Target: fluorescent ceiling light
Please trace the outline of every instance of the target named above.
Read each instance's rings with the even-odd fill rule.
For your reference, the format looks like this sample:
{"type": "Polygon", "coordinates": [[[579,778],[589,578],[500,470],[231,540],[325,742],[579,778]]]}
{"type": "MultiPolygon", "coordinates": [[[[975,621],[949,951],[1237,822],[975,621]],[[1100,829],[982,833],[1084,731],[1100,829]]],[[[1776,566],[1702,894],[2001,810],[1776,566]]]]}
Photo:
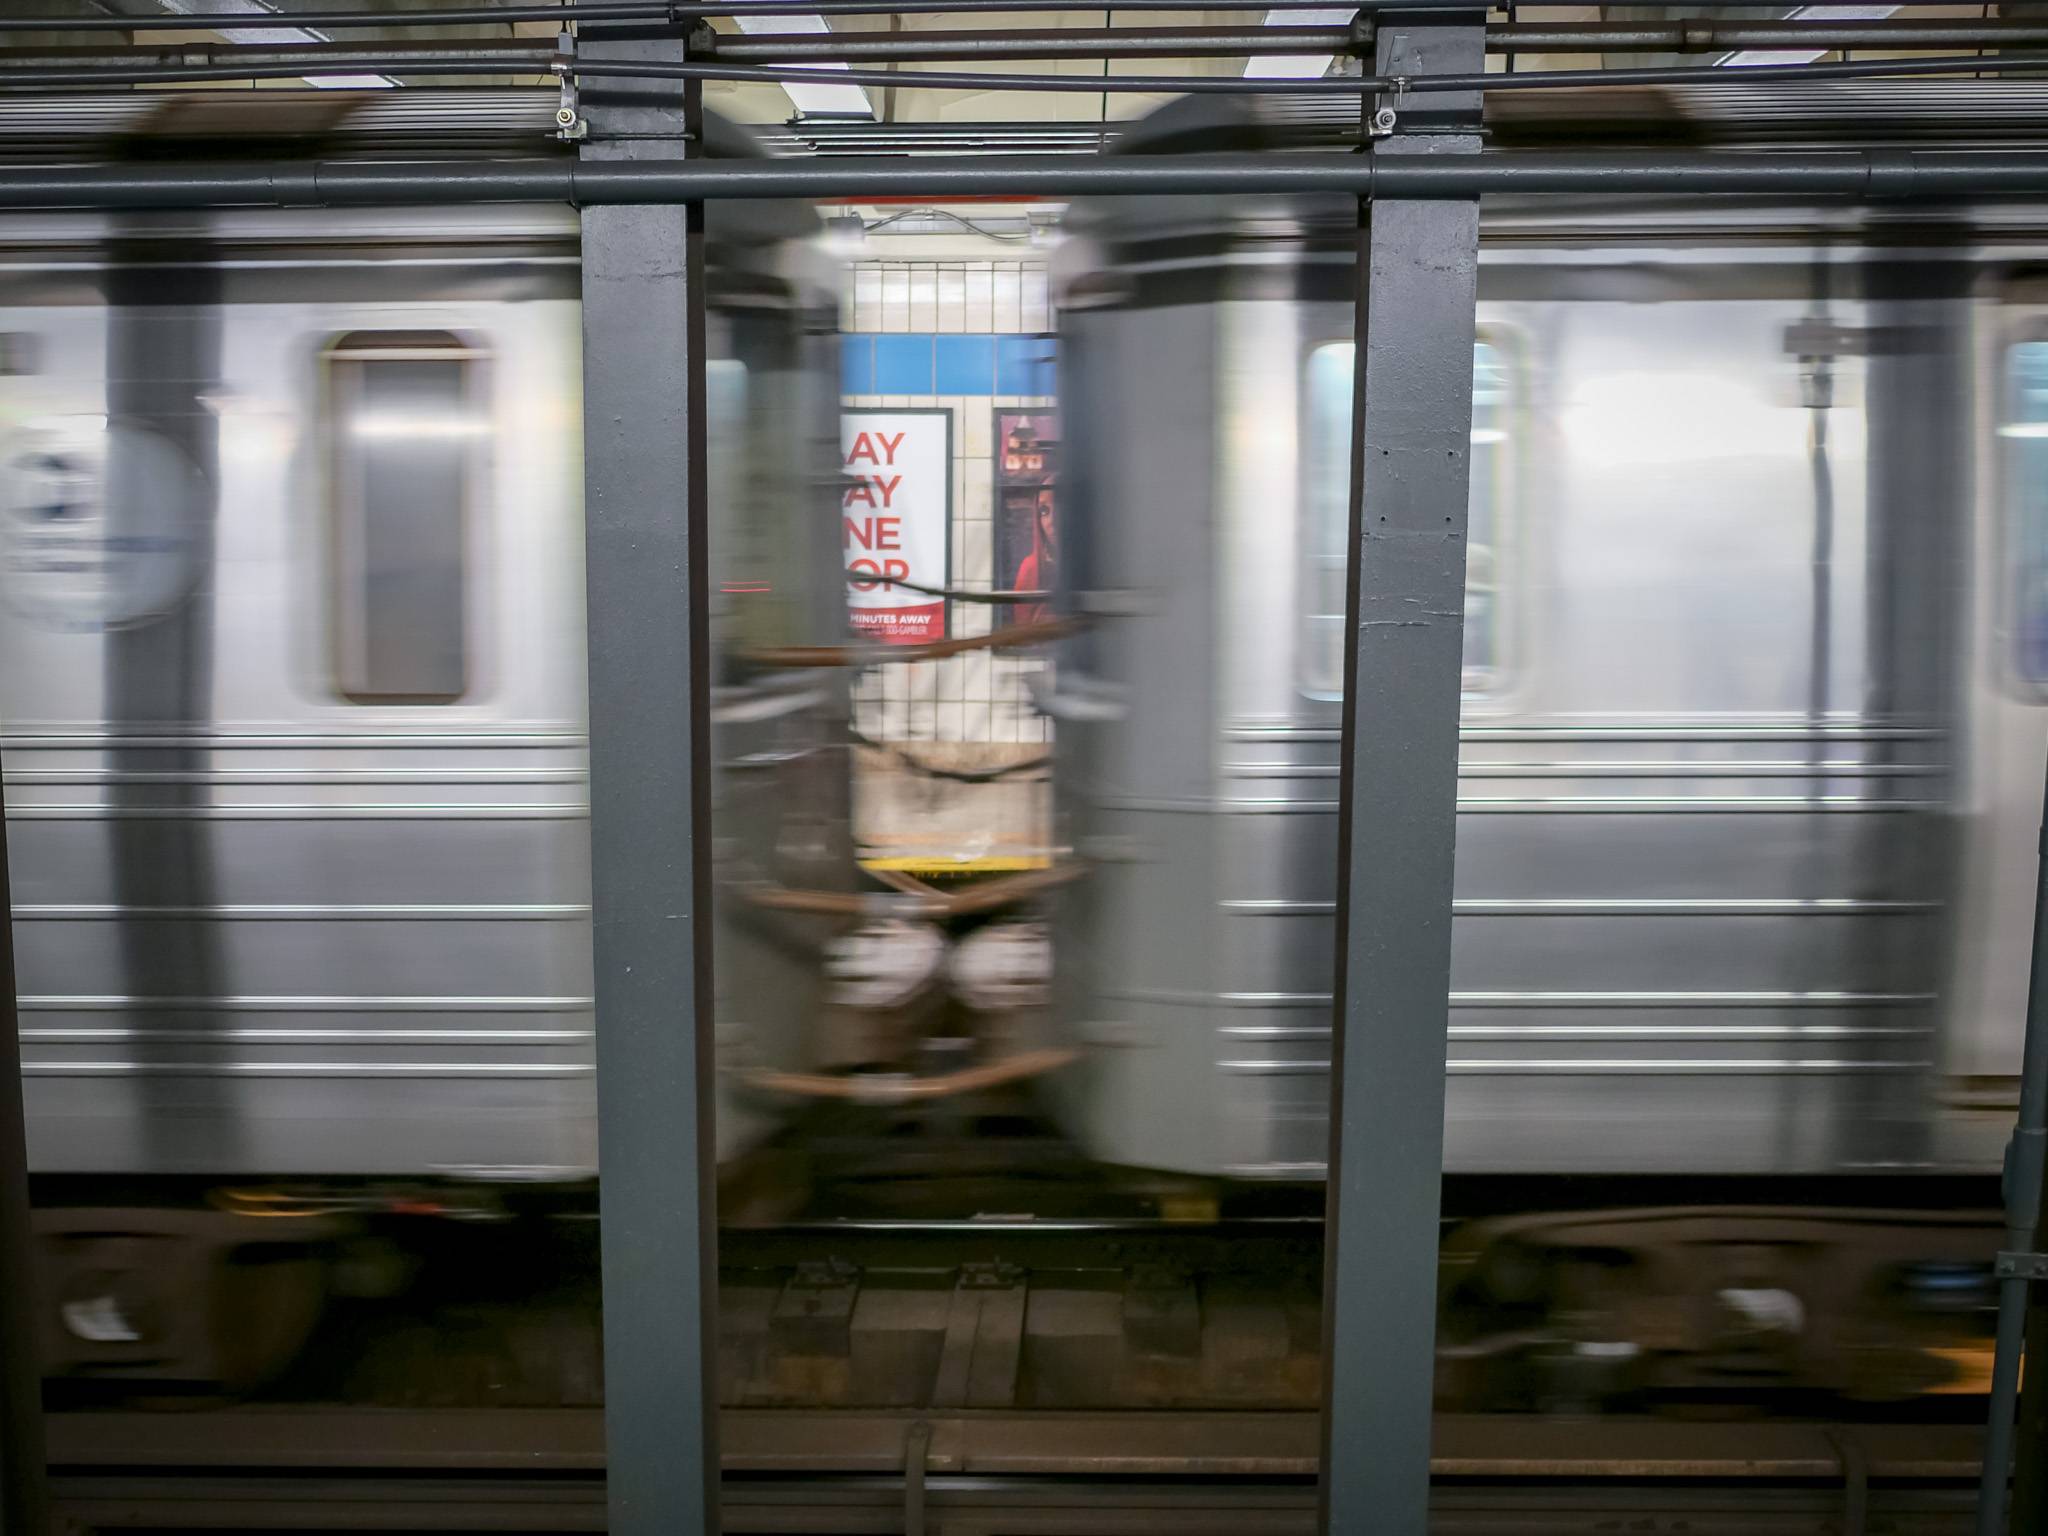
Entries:
{"type": "MultiPolygon", "coordinates": [[[[1289,78],[1316,79],[1325,76],[1333,61],[1333,55],[1307,55],[1254,56],[1247,61],[1244,72],[1246,78],[1284,79],[1289,78]]],[[[1348,24],[1357,13],[1355,8],[1265,12],[1263,26],[1332,26],[1348,24]]]]}
{"type": "MultiPolygon", "coordinates": [[[[275,11],[261,0],[155,0],[163,10],[175,15],[207,14],[274,15],[275,11]]],[[[226,34],[235,43],[282,46],[332,40],[325,34],[309,28],[282,26],[238,29],[226,34]]],[[[307,84],[324,89],[392,88],[397,82],[381,74],[304,77],[307,84]]],[[[147,25],[141,17],[137,25],[147,25]]]]}
{"type": "MultiPolygon", "coordinates": [[[[1801,6],[1782,19],[1793,21],[1822,20],[1842,21],[1882,20],[1902,8],[1895,4],[1801,6]]],[[[1833,49],[1751,49],[1732,53],[1717,61],[1722,66],[1739,68],[1763,65],[1799,64],[1815,62],[1833,49]]]]}
{"type": "MultiPolygon", "coordinates": [[[[874,108],[864,88],[858,85],[825,81],[815,84],[805,81],[782,81],[782,87],[800,116],[874,117],[874,108]]],[[[823,34],[830,31],[824,18],[816,13],[770,17],[735,16],[741,30],[753,36],[798,33],[823,34]]],[[[849,67],[842,63],[803,66],[824,75],[849,67]]]]}

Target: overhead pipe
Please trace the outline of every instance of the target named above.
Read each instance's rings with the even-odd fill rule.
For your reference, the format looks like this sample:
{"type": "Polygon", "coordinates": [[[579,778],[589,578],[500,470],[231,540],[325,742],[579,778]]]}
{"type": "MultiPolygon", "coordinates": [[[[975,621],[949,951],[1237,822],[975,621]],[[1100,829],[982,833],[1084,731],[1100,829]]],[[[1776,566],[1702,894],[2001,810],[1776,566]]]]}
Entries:
{"type": "MultiPolygon", "coordinates": [[[[861,64],[985,59],[1243,57],[1364,53],[1371,48],[1375,23],[1363,17],[1344,27],[1099,28],[936,31],[871,35],[841,33],[721,34],[700,23],[692,28],[690,57],[736,65],[861,64]]],[[[373,54],[357,44],[321,42],[292,45],[197,44],[115,49],[13,50],[6,53],[0,80],[39,70],[36,84],[177,82],[371,71],[435,74],[593,72],[598,66],[542,44],[378,43],[373,54]]],[[[1714,52],[1795,46],[1827,50],[2048,47],[2048,20],[2018,19],[1951,23],[1922,21],[1617,24],[1599,23],[1498,23],[1487,28],[1487,48],[1496,53],[1714,52]]],[[[1355,80],[1335,83],[1353,91],[1372,84],[1355,80]]],[[[1318,83],[1287,80],[1289,89],[1318,83]]]]}
{"type": "MultiPolygon", "coordinates": [[[[1310,79],[1197,75],[1115,76],[918,71],[915,84],[924,87],[1103,94],[1391,94],[1396,98],[1451,93],[1662,86],[1728,81],[1728,72],[1707,66],[1432,75],[1424,78],[1373,76],[1310,79]]],[[[195,64],[129,64],[126,55],[100,55],[112,61],[83,67],[0,66],[0,91],[97,89],[113,85],[162,85],[379,73],[406,67],[387,52],[333,54],[307,49],[228,49],[209,54],[223,62],[195,64]]],[[[771,83],[817,82],[817,66],[686,62],[638,63],[590,60],[542,49],[493,48],[481,58],[458,49],[434,50],[423,70],[437,75],[531,73],[586,79],[627,78],[771,83]]],[[[1960,74],[2009,74],[2048,70],[2048,53],[2008,53],[1981,57],[1931,56],[1753,67],[1740,72],[1746,88],[1803,81],[1891,78],[1960,74]]],[[[852,68],[832,71],[833,82],[894,87],[906,83],[900,71],[852,68]]]]}
{"type": "Polygon", "coordinates": [[[1536,150],[1459,156],[1371,157],[1332,153],[1187,155],[1166,157],[996,156],[959,160],[852,156],[824,160],[636,161],[580,164],[563,160],[404,162],[137,163],[50,167],[0,166],[0,210],[189,210],[236,207],[347,207],[473,203],[669,204],[719,198],[857,200],[883,195],[931,198],[1004,196],[1338,194],[1365,198],[1438,199],[1500,194],[1618,196],[1688,194],[1807,197],[1868,201],[2032,197],[2048,194],[2048,151],[1850,151],[1827,153],[1630,153],[1536,150]]]}
{"type": "MultiPolygon", "coordinates": [[[[1918,20],[1736,22],[1687,18],[1663,23],[1507,23],[1487,27],[1487,50],[1493,53],[1558,53],[1717,52],[1794,47],[1832,51],[1854,49],[1962,49],[2048,46],[2048,21],[2024,18],[1983,19],[1954,22],[1918,20]]],[[[1958,61],[1958,68],[1967,68],[1970,61],[1958,61]]]]}

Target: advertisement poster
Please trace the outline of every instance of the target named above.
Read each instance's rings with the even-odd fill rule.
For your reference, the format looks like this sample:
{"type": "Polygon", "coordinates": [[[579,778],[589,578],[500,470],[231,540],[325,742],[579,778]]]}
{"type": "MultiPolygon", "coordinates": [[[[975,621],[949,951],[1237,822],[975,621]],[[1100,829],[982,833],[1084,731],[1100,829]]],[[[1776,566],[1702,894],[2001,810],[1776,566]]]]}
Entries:
{"type": "Polygon", "coordinates": [[[950,584],[951,468],[951,411],[941,408],[844,411],[842,415],[844,490],[842,534],[852,627],[861,638],[891,643],[919,643],[946,638],[946,599],[918,588],[943,589],[950,584]]]}
{"type": "MultiPolygon", "coordinates": [[[[998,408],[995,414],[994,519],[993,542],[996,587],[1010,591],[1046,591],[1056,587],[1059,544],[1056,510],[1057,419],[1051,411],[998,408]]],[[[1051,615],[1047,604],[1031,602],[1014,605],[1010,611],[1013,623],[1034,623],[1051,615]]]]}

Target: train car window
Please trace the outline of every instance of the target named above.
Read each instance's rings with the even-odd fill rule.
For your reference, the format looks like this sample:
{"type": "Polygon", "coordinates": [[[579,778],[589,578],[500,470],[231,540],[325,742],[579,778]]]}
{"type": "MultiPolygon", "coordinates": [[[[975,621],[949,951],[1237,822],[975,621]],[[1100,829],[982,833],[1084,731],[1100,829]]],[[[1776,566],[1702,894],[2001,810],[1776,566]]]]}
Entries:
{"type": "Polygon", "coordinates": [[[479,353],[447,332],[358,332],[341,337],[324,355],[331,438],[329,465],[334,567],[332,636],[337,687],[355,701],[433,704],[457,701],[468,687],[466,524],[479,451],[490,427],[479,392],[479,353]]]}
{"type": "Polygon", "coordinates": [[[2014,344],[2008,351],[2005,420],[2000,427],[2010,555],[2013,661],[2018,676],[2029,684],[2048,685],[2048,340],[2035,340],[2014,344]]]}
{"type": "MultiPolygon", "coordinates": [[[[1308,361],[1305,409],[1303,543],[1305,553],[1301,685],[1311,696],[1338,697],[1343,684],[1354,345],[1335,341],[1315,348],[1308,361]]],[[[1463,689],[1472,695],[1497,688],[1504,664],[1500,549],[1506,521],[1505,499],[1509,491],[1514,375],[1506,347],[1483,332],[1474,347],[1474,389],[1471,443],[1463,689]]]]}

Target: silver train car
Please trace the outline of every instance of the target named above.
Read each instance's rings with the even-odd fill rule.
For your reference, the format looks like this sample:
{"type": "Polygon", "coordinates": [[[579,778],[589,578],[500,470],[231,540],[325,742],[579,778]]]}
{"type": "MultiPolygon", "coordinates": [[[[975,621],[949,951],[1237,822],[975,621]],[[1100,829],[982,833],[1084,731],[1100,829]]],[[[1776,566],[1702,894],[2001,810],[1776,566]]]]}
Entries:
{"type": "MultiPolygon", "coordinates": [[[[518,208],[403,214],[220,215],[183,221],[9,220],[0,259],[0,696],[31,1172],[67,1183],[41,1218],[58,1364],[234,1377],[229,1363],[137,1332],[151,1286],[188,1283],[258,1231],[303,1242],[309,1230],[194,1211],[67,1209],[62,1190],[182,1176],[191,1181],[589,1180],[595,1165],[576,221],[566,210],[518,208]]],[[[722,840],[715,938],[722,1048],[735,1065],[795,1066],[826,980],[818,943],[728,893],[761,881],[807,889],[852,883],[844,682],[838,674],[751,664],[763,648],[837,644],[846,634],[837,542],[837,275],[819,259],[808,208],[732,205],[712,218],[707,249],[715,798],[722,840]]],[[[776,1124],[775,1104],[735,1092],[718,1115],[721,1157],[740,1152],[776,1124]]],[[[748,153],[737,132],[717,128],[715,151],[748,153]]]]}
{"type": "MultiPolygon", "coordinates": [[[[1487,206],[1479,278],[1445,1168],[1454,1173],[1797,1175],[1996,1168],[2010,1117],[2020,1041],[2048,696],[2048,332],[2041,209],[1970,209],[1915,222],[1866,210],[1709,206],[1487,206]]],[[[1339,199],[1125,200],[1075,208],[1054,283],[1061,311],[1067,601],[1099,615],[1059,662],[1056,782],[1065,837],[1090,863],[1056,919],[1056,991],[1091,1048],[1065,1086],[1068,1122],[1093,1154],[1121,1163],[1209,1176],[1321,1179],[1326,1139],[1353,348],[1354,211],[1339,199]]],[[[1249,146],[1267,131],[1247,110],[1182,102],[1125,138],[1125,154],[1249,146]]]]}

